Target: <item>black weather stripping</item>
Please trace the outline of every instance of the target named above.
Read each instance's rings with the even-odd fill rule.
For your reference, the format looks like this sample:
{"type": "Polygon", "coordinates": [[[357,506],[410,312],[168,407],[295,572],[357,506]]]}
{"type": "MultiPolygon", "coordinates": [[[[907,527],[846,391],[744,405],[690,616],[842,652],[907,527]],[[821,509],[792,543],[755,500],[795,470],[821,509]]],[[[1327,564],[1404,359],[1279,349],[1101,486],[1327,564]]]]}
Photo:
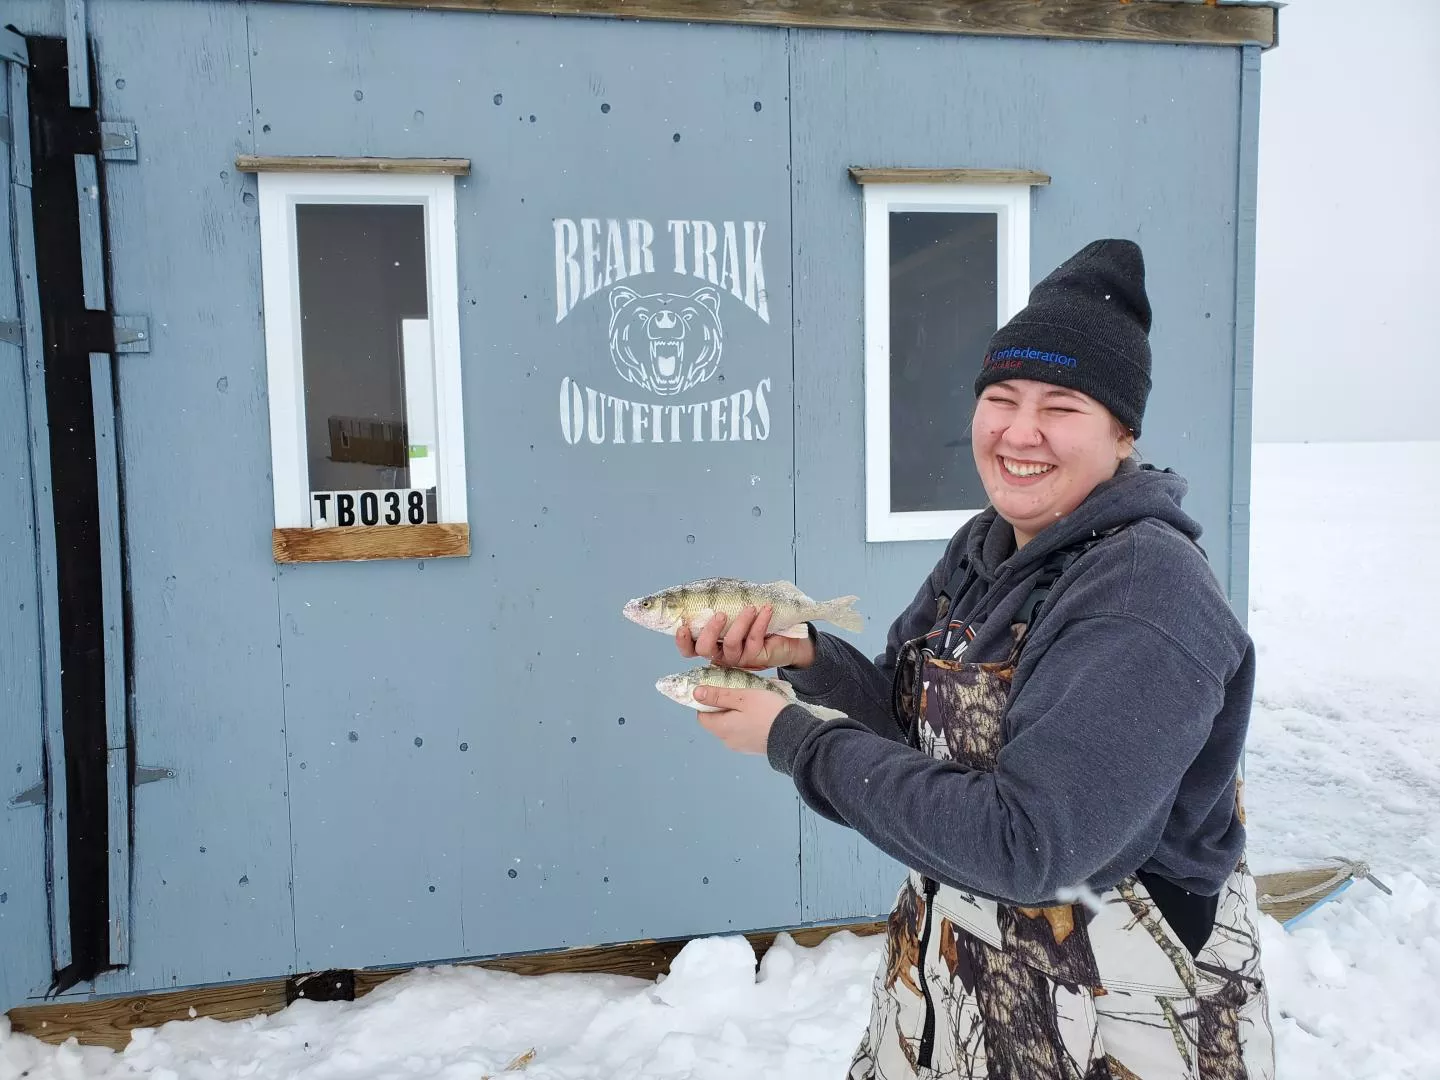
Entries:
{"type": "MultiPolygon", "coordinates": [[[[64,39],[28,37],[33,213],[51,463],[59,610],[61,712],[65,770],[71,964],[55,972],[49,992],[58,994],[109,969],[109,913],[107,743],[99,491],[89,353],[114,351],[113,316],[86,309],[75,154],[101,154],[97,109],[71,108],[64,39]]],[[[98,101],[94,64],[90,64],[92,103],[98,101]]]]}

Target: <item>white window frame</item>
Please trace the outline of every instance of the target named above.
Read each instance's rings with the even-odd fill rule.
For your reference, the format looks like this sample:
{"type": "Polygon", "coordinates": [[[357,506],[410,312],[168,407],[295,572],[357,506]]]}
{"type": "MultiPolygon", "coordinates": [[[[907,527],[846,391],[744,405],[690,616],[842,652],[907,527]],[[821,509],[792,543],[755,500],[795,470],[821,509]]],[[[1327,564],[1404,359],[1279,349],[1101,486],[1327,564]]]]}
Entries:
{"type": "Polygon", "coordinates": [[[437,523],[468,523],[459,338],[459,303],[454,176],[446,174],[408,174],[264,171],[258,174],[262,274],[275,522],[276,529],[311,527],[311,500],[305,415],[295,207],[303,203],[421,205],[425,213],[427,308],[434,363],[437,452],[437,523]]]}
{"type": "Polygon", "coordinates": [[[1026,304],[1030,287],[1030,215],[1032,186],[1028,183],[983,184],[965,183],[870,183],[864,184],[864,298],[865,474],[866,542],[947,540],[983,507],[952,510],[895,512],[891,510],[890,351],[890,214],[894,212],[980,212],[997,214],[997,325],[1003,325],[1026,304]]]}

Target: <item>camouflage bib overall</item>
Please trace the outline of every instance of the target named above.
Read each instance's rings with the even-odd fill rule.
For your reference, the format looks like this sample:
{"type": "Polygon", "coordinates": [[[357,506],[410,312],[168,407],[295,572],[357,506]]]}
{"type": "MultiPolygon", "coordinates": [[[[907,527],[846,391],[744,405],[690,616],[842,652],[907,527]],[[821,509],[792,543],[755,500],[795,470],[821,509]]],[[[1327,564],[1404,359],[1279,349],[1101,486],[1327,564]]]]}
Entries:
{"type": "MultiPolygon", "coordinates": [[[[1220,892],[1213,931],[1198,956],[1193,956],[1163,918],[1139,877],[1133,874],[1098,896],[1099,912],[1083,904],[1028,908],[997,903],[910,872],[889,918],[885,956],[874,981],[871,1020],[851,1063],[850,1080],[1274,1080],[1273,1043],[1261,966],[1255,885],[1243,858],[1220,892]]],[[[929,646],[950,624],[948,589],[940,602],[939,629],[904,646],[897,672],[896,705],[915,745],[937,759],[957,761],[969,770],[993,771],[1003,740],[1003,719],[1026,625],[1015,623],[1010,657],[998,663],[969,663],[938,657],[929,646]]],[[[1019,616],[1033,618],[1034,594],[1019,616]]]]}

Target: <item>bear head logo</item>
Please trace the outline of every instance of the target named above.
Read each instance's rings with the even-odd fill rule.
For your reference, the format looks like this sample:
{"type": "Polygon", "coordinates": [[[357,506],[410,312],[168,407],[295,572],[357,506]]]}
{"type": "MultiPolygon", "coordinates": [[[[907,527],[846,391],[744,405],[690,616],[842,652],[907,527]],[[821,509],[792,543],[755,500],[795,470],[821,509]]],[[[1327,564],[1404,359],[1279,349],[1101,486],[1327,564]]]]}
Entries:
{"type": "Polygon", "coordinates": [[[624,379],[661,396],[676,395],[711,378],[717,371],[722,348],[722,330],[719,315],[719,294],[715,288],[704,287],[687,296],[673,293],[656,293],[642,295],[625,286],[615,286],[610,293],[610,351],[617,370],[624,379]]]}

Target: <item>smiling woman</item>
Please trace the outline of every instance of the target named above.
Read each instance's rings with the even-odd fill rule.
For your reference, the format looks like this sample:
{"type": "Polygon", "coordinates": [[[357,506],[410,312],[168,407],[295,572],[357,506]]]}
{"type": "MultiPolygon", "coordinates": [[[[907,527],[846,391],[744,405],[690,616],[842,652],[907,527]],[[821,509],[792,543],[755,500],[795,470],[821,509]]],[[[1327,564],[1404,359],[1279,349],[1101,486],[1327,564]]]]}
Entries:
{"type": "Polygon", "coordinates": [[[854,829],[910,869],[889,920],[886,951],[875,979],[871,1023],[853,1059],[849,1080],[1069,1080],[1075,1076],[1191,1080],[1194,1076],[1272,1079],[1274,1067],[1254,883],[1247,867],[1238,771],[1253,691],[1255,652],[1197,545],[1199,525],[1179,507],[1187,488],[1180,476],[1129,461],[1150,390],[1150,315],[1141,250],[1128,240],[1101,240],[1086,246],[1033,289],[1028,305],[992,334],[975,386],[971,449],[990,505],[960,528],[873,660],[827,632],[789,643],[767,633],[769,611],[742,610],[729,627],[720,615],[684,653],[752,669],[778,662],[801,703],[844,713],[827,720],[773,693],[732,687],[696,687],[702,724],[732,750],[765,753],[818,814],[854,829]]]}

